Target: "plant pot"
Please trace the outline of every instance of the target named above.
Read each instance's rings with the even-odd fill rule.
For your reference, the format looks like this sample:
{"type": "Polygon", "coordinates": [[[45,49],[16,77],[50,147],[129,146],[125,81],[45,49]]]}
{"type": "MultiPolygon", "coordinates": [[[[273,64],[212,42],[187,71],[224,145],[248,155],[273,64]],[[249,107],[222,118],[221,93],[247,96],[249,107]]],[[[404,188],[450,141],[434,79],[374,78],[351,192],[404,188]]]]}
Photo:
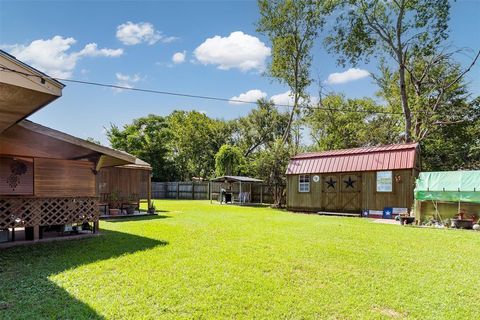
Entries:
{"type": "Polygon", "coordinates": [[[473,220],[469,219],[451,219],[451,227],[455,228],[464,229],[472,229],[473,225],[473,220]]]}
{"type": "Polygon", "coordinates": [[[116,209],[110,208],[109,210],[109,214],[112,215],[118,215],[120,213],[120,209],[116,209]]]}
{"type": "Polygon", "coordinates": [[[411,224],[415,221],[415,217],[405,216],[407,217],[401,216],[400,217],[400,223],[403,225],[411,224]]]}

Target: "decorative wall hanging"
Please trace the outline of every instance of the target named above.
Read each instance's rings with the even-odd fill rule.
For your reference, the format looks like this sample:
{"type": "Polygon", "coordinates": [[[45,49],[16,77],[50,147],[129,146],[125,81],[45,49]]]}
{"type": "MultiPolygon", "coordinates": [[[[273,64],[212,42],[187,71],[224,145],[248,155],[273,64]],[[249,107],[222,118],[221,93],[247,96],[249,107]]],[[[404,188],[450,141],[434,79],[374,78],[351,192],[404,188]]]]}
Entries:
{"type": "Polygon", "coordinates": [[[336,186],[337,181],[335,181],[332,177],[328,177],[330,178],[324,182],[327,184],[327,189],[331,188],[334,189],[335,189],[335,184],[336,186]]]}
{"type": "Polygon", "coordinates": [[[33,159],[29,158],[0,157],[0,194],[9,195],[33,195],[33,159]]]}

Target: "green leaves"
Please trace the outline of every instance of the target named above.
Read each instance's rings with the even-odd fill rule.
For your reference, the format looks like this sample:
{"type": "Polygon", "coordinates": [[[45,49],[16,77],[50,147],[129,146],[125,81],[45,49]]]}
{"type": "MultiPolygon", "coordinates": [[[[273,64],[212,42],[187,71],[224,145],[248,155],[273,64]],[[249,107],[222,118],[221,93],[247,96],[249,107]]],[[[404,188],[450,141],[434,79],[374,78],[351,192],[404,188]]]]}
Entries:
{"type": "Polygon", "coordinates": [[[241,169],[245,164],[245,159],[242,154],[239,148],[231,145],[225,144],[219,150],[215,156],[215,170],[217,176],[230,175],[242,175],[241,169]]]}

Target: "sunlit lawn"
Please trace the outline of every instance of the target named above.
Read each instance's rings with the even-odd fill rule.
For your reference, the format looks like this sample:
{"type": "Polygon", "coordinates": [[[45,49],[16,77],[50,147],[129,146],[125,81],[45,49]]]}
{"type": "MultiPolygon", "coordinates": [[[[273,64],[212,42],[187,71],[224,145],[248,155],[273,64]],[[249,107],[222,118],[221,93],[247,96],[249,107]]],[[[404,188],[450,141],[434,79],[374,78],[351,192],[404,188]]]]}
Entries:
{"type": "Polygon", "coordinates": [[[297,214],[265,208],[222,206],[203,201],[156,201],[156,207],[162,211],[158,217],[101,222],[102,236],[87,239],[50,243],[0,250],[0,319],[89,319],[238,318],[299,319],[310,318],[353,319],[366,318],[477,319],[480,311],[480,232],[425,229],[376,224],[366,219],[297,214]]]}

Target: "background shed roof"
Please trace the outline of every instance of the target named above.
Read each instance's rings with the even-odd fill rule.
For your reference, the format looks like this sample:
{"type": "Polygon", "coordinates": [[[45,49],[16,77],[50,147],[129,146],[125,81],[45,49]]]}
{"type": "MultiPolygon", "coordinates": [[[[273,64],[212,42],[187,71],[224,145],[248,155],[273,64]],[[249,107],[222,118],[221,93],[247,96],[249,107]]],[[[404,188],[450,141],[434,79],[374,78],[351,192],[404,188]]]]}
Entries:
{"type": "Polygon", "coordinates": [[[322,173],[371,171],[407,169],[415,168],[416,162],[417,143],[412,143],[408,144],[402,144],[373,147],[358,148],[309,153],[300,154],[291,158],[287,170],[286,174],[299,174],[322,173]]]}

